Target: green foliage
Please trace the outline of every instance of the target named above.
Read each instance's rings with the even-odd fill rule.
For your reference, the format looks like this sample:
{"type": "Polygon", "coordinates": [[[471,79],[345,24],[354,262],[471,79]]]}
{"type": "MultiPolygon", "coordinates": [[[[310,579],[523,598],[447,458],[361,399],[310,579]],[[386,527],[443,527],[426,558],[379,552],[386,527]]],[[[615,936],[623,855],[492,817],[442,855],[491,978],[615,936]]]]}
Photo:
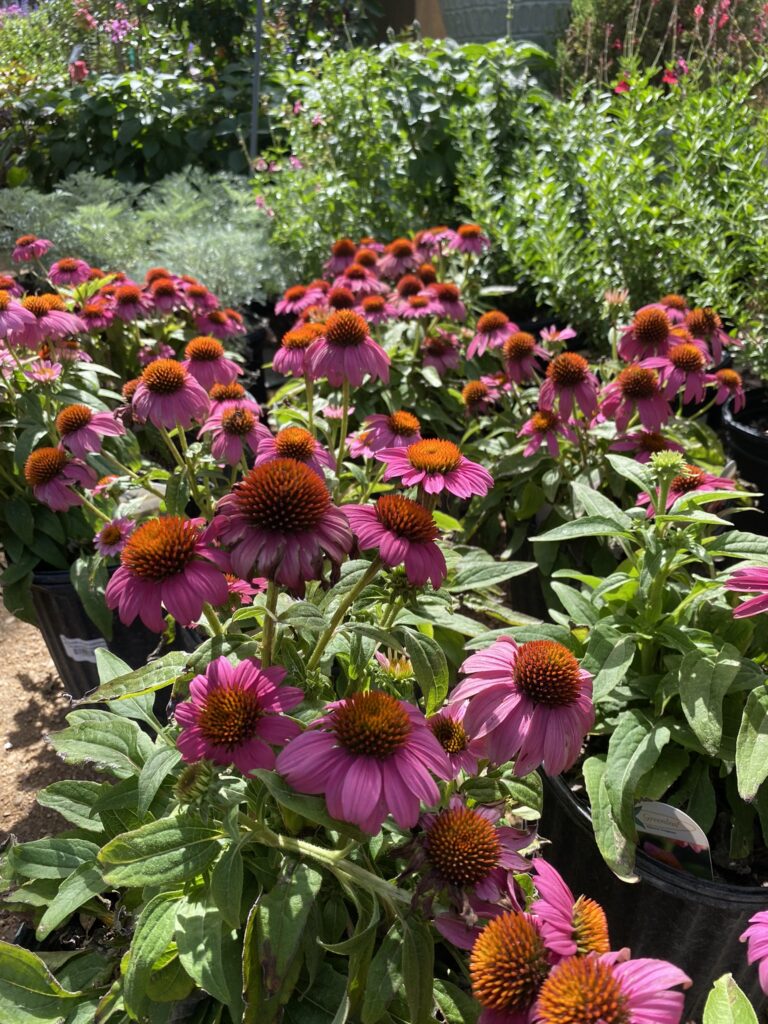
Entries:
{"type": "Polygon", "coordinates": [[[730,974],[726,974],[714,982],[704,1010],[703,1024],[758,1024],[758,1018],[748,999],[730,974]]]}

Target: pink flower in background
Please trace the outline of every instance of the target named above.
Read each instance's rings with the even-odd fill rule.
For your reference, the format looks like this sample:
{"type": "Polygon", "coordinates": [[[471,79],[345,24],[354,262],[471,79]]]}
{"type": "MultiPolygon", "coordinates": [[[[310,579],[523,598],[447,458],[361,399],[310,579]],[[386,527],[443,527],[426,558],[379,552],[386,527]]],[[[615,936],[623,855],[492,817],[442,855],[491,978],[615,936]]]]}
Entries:
{"type": "Polygon", "coordinates": [[[98,553],[104,557],[119,555],[123,549],[128,538],[135,527],[135,522],[123,517],[115,519],[104,525],[94,537],[94,544],[98,553]]]}
{"type": "Polygon", "coordinates": [[[577,436],[568,425],[559,415],[551,410],[539,409],[529,418],[519,432],[517,437],[526,437],[530,439],[523,452],[524,456],[528,457],[536,453],[544,442],[551,458],[557,458],[560,451],[559,439],[558,435],[566,438],[573,443],[577,443],[577,436]]]}
{"type": "Polygon", "coordinates": [[[302,689],[282,685],[287,671],[277,666],[264,669],[256,658],[248,658],[233,666],[224,655],[213,660],[202,675],[197,675],[189,684],[190,699],[177,705],[173,716],[182,729],[176,741],[185,762],[193,763],[205,758],[217,764],[232,764],[244,774],[258,768],[272,770],[275,765],[274,747],[282,747],[301,733],[300,725],[284,715],[302,702],[304,695],[302,689]]]}
{"type": "Polygon", "coordinates": [[[124,322],[130,322],[136,319],[144,317],[151,309],[151,302],[138,285],[131,283],[126,283],[114,288],[114,307],[115,315],[124,322]]]}
{"type": "Polygon", "coordinates": [[[549,353],[541,346],[537,344],[534,336],[528,332],[516,331],[508,335],[503,344],[503,357],[505,370],[509,380],[521,385],[530,381],[541,368],[539,361],[546,362],[551,358],[549,353]]]}
{"type": "Polygon", "coordinates": [[[704,400],[705,389],[709,380],[706,370],[709,354],[703,342],[685,341],[671,346],[666,355],[645,360],[642,366],[659,368],[666,399],[672,399],[683,388],[683,403],[693,402],[700,403],[704,400]]]}
{"type": "Polygon", "coordinates": [[[701,4],[697,4],[694,8],[694,15],[696,22],[700,21],[703,16],[705,12],[704,8],[701,4]]]}
{"type": "Polygon", "coordinates": [[[280,347],[275,354],[273,361],[273,367],[276,372],[288,376],[305,376],[307,371],[309,353],[310,349],[324,333],[324,328],[321,324],[307,323],[296,327],[284,335],[280,347]]]}
{"type": "Polygon", "coordinates": [[[445,490],[462,498],[468,498],[475,494],[484,496],[493,484],[493,478],[482,466],[467,459],[453,442],[437,439],[420,440],[406,448],[392,447],[375,452],[375,458],[387,464],[383,480],[401,478],[405,487],[420,485],[426,494],[438,494],[445,490]]]}
{"type": "Polygon", "coordinates": [[[546,947],[559,958],[592,953],[603,954],[611,950],[606,916],[599,904],[585,896],[576,899],[556,869],[541,858],[535,858],[533,868],[537,897],[530,910],[539,922],[546,947]]]}
{"type": "Polygon", "coordinates": [[[53,244],[50,240],[41,238],[31,234],[20,236],[16,241],[12,254],[12,259],[14,263],[33,261],[31,260],[38,259],[44,255],[52,248],[53,244]]]}
{"type": "Polygon", "coordinates": [[[132,411],[138,421],[150,421],[153,425],[170,429],[177,425],[187,430],[194,422],[204,422],[208,415],[210,402],[206,391],[183,365],[172,359],[159,359],[146,366],[131,400],[132,411]]]}
{"type": "Polygon", "coordinates": [[[432,513],[419,503],[397,494],[387,494],[379,497],[375,505],[343,505],[342,509],[362,550],[377,550],[384,564],[390,568],[403,564],[409,582],[415,586],[425,586],[428,580],[437,590],[447,575],[446,560],[436,542],[439,535],[432,513]]]}
{"type": "Polygon", "coordinates": [[[592,701],[592,675],[580,667],[574,655],[561,644],[549,640],[531,641],[520,646],[513,638],[504,636],[495,641],[490,647],[467,658],[461,667],[466,679],[451,693],[451,704],[469,702],[464,721],[473,736],[486,739],[488,756],[497,765],[515,759],[515,775],[524,775],[542,765],[548,775],[557,775],[572,765],[578,756],[584,738],[594,725],[594,709],[592,701]]]}
{"type": "Polygon", "coordinates": [[[461,293],[458,286],[449,282],[437,282],[428,286],[428,290],[434,295],[434,305],[439,316],[459,322],[463,322],[467,315],[466,307],[461,300],[461,293]]]}
{"type": "Polygon", "coordinates": [[[429,718],[428,723],[434,735],[440,743],[447,755],[451,768],[451,779],[456,779],[462,771],[474,776],[478,772],[478,760],[485,756],[485,744],[468,733],[464,720],[468,702],[461,704],[451,704],[429,718]]]}
{"type": "Polygon", "coordinates": [[[664,84],[675,85],[679,84],[679,80],[673,71],[669,69],[665,69],[662,77],[662,81],[664,84]]]}
{"type": "Polygon", "coordinates": [[[75,455],[84,458],[88,453],[101,451],[103,436],[119,436],[125,434],[125,426],[117,420],[112,412],[97,412],[82,404],[75,404],[63,408],[56,417],[56,428],[61,436],[61,445],[75,455]]]}
{"type": "Polygon", "coordinates": [[[224,340],[246,332],[241,316],[234,310],[228,309],[212,309],[195,317],[195,325],[202,335],[212,336],[220,340],[224,340]]]}
{"type": "Polygon", "coordinates": [[[640,430],[618,438],[609,446],[610,451],[631,452],[639,463],[647,463],[653,454],[660,451],[675,451],[684,452],[683,447],[676,443],[666,438],[660,433],[640,430]]]}
{"type": "Polygon", "coordinates": [[[333,288],[343,288],[350,291],[360,300],[365,297],[378,295],[389,290],[386,285],[381,282],[373,271],[358,263],[351,263],[342,274],[336,277],[333,283],[333,288]]]}
{"type": "Polygon", "coordinates": [[[353,240],[349,238],[340,238],[333,243],[331,247],[331,256],[324,266],[324,273],[331,277],[335,277],[343,273],[346,268],[355,261],[355,257],[357,250],[357,246],[353,240]]]}
{"type": "Polygon", "coordinates": [[[85,80],[89,73],[89,69],[85,60],[77,60],[68,64],[68,69],[70,80],[73,84],[79,83],[85,80]]]}
{"type": "Polygon", "coordinates": [[[577,332],[570,326],[560,329],[553,325],[547,328],[543,328],[540,332],[540,340],[544,343],[552,345],[561,345],[567,341],[577,336],[577,332]]]}
{"type": "Polygon", "coordinates": [[[408,320],[420,320],[439,315],[439,308],[431,293],[425,289],[414,295],[409,295],[398,303],[398,312],[401,318],[408,320]]]}
{"type": "Polygon", "coordinates": [[[383,295],[376,294],[364,296],[361,300],[359,306],[355,307],[355,311],[368,321],[370,325],[384,323],[392,319],[398,315],[398,309],[383,295]]]}
{"type": "Polygon", "coordinates": [[[242,605],[246,605],[251,603],[254,596],[264,592],[268,586],[268,580],[260,577],[255,577],[250,581],[241,579],[235,575],[227,572],[225,576],[230,597],[236,596],[242,605]]]}
{"type": "Polygon", "coordinates": [[[88,280],[90,276],[90,267],[88,263],[80,259],[64,258],[54,262],[49,271],[49,279],[58,286],[76,287],[88,280]]]}
{"type": "Polygon", "coordinates": [[[491,411],[500,399],[501,391],[498,381],[493,377],[486,375],[477,380],[468,381],[462,390],[462,399],[468,416],[475,416],[484,415],[491,411]]]}
{"type": "MultiPolygon", "coordinates": [[[[756,615],[768,610],[768,568],[756,566],[743,568],[735,570],[724,585],[726,590],[748,594],[753,592],[758,595],[743,602],[735,608],[733,614],[734,618],[742,618],[756,615]]],[[[766,929],[766,955],[768,955],[768,929],[766,929]]],[[[768,911],[764,920],[768,921],[768,911]]],[[[768,964],[765,969],[768,973],[768,964]]]]}
{"type": "Polygon", "coordinates": [[[661,388],[658,374],[645,363],[656,363],[654,359],[640,365],[634,364],[624,369],[601,391],[601,411],[606,417],[615,419],[617,429],[621,432],[625,431],[633,417],[637,414],[641,425],[648,431],[657,433],[665,422],[670,418],[672,410],[661,388]]]}
{"type": "Polygon", "coordinates": [[[324,469],[335,469],[335,460],[328,450],[306,429],[294,426],[289,426],[282,429],[274,436],[266,429],[259,443],[255,466],[277,459],[294,459],[306,465],[324,479],[324,469]]]}
{"type": "Polygon", "coordinates": [[[367,417],[364,424],[371,448],[375,451],[385,448],[407,447],[421,439],[419,419],[408,411],[400,410],[389,414],[375,414],[367,417]]]}
{"type": "Polygon", "coordinates": [[[346,439],[346,443],[349,453],[352,458],[371,458],[375,455],[375,450],[371,443],[371,432],[367,430],[362,430],[350,435],[346,439]]]}
{"type": "Polygon", "coordinates": [[[490,240],[481,227],[476,224],[461,224],[448,240],[448,248],[461,253],[479,255],[490,247],[490,240]]]}
{"type": "Polygon", "coordinates": [[[214,458],[230,466],[235,466],[242,460],[247,446],[255,455],[262,440],[271,436],[267,427],[260,423],[257,409],[238,400],[217,403],[211,414],[200,429],[200,436],[210,432],[212,436],[211,450],[214,458]]]}
{"type": "Polygon", "coordinates": [[[625,79],[621,79],[614,87],[613,91],[617,94],[621,94],[629,92],[631,90],[631,86],[629,82],[625,79]]]}
{"type": "MultiPolygon", "coordinates": [[[[734,490],[736,486],[735,482],[731,479],[715,476],[694,465],[686,464],[683,472],[672,480],[670,485],[666,503],[666,512],[670,510],[677,500],[687,494],[711,491],[734,490]]],[[[638,497],[636,504],[640,506],[648,505],[647,514],[649,518],[654,514],[650,496],[643,491],[638,497]]]]}
{"type": "Polygon", "coordinates": [[[199,336],[190,340],[184,350],[185,359],[180,363],[207,392],[216,384],[230,384],[244,371],[237,363],[225,356],[224,348],[218,340],[209,336],[199,336]]]}
{"type": "Polygon", "coordinates": [[[548,365],[545,382],[541,385],[539,403],[542,409],[551,410],[557,400],[559,414],[566,420],[571,418],[575,405],[579,407],[587,418],[592,418],[597,408],[597,378],[590,370],[587,360],[575,353],[565,352],[555,356],[548,365]]]}
{"type": "Polygon", "coordinates": [[[318,293],[303,285],[296,285],[287,289],[284,293],[283,298],[276,303],[275,311],[278,315],[291,314],[299,315],[306,309],[317,301],[318,297],[318,293]]]}
{"type": "Polygon", "coordinates": [[[759,912],[750,918],[749,926],[740,937],[740,941],[748,943],[747,951],[749,964],[759,963],[759,978],[761,987],[764,993],[768,994],[768,910],[759,912]]]}
{"type": "Polygon", "coordinates": [[[148,283],[148,297],[152,306],[156,312],[169,313],[180,307],[186,306],[186,296],[180,281],[170,277],[156,277],[148,283]]]}
{"type": "Polygon", "coordinates": [[[278,755],[276,769],[293,788],[301,793],[324,794],[329,813],[336,818],[353,823],[370,835],[377,834],[386,816],[391,813],[400,828],[412,828],[417,824],[421,802],[431,807],[439,801],[439,791],[431,773],[444,780],[451,773],[445,753],[431,732],[423,715],[415,706],[378,691],[355,692],[351,697],[327,705],[325,714],[278,755]]]}
{"type": "Polygon", "coordinates": [[[367,375],[373,381],[380,379],[384,384],[389,381],[390,356],[370,337],[367,321],[351,310],[341,310],[331,314],[324,326],[324,333],[312,347],[308,355],[308,372],[313,379],[327,378],[332,387],[340,387],[345,381],[355,387],[359,387],[367,375]]]}
{"type": "Polygon", "coordinates": [[[641,308],[635,313],[632,323],[624,329],[618,344],[618,354],[626,361],[643,360],[651,356],[664,355],[678,340],[672,332],[673,324],[667,309],[661,304],[656,303],[641,308]]]}
{"type": "Polygon", "coordinates": [[[721,318],[712,307],[697,307],[686,313],[685,326],[694,339],[704,341],[712,353],[713,360],[717,366],[722,360],[723,349],[730,345],[740,347],[741,341],[732,337],[724,330],[721,318]]]}
{"type": "Polygon", "coordinates": [[[717,371],[714,375],[708,376],[708,382],[716,385],[715,403],[719,405],[731,398],[733,399],[733,411],[738,412],[746,405],[746,401],[741,374],[733,370],[728,368],[717,371]]]}
{"type": "Polygon", "coordinates": [[[151,363],[159,359],[175,359],[175,352],[173,348],[165,343],[159,342],[151,346],[141,345],[137,352],[137,359],[140,366],[145,367],[151,363]]]}
{"type": "Polygon", "coordinates": [[[44,385],[51,384],[58,379],[61,375],[63,368],[61,363],[52,363],[40,360],[31,364],[28,370],[24,370],[25,377],[36,382],[44,385]]]}
{"type": "Polygon", "coordinates": [[[27,329],[36,327],[36,316],[10,295],[8,291],[0,290],[0,338],[8,338],[14,332],[22,333],[27,329]]]}
{"type": "Polygon", "coordinates": [[[434,333],[426,335],[422,343],[423,363],[425,367],[432,366],[441,376],[458,367],[459,361],[459,341],[456,335],[445,331],[438,330],[434,333]]]}
{"type": "Polygon", "coordinates": [[[219,556],[204,538],[204,519],[189,520],[179,516],[161,516],[137,526],[126,542],[121,554],[121,564],[108,583],[105,596],[108,608],[117,610],[122,623],[129,626],[138,616],[147,628],[158,633],[165,631],[164,608],[182,625],[192,625],[202,617],[203,603],[222,604],[227,600],[227,585],[222,571],[215,562],[219,556]]]}
{"type": "Polygon", "coordinates": [[[96,298],[85,303],[79,311],[78,315],[86,327],[87,331],[100,331],[106,329],[114,318],[114,314],[108,302],[102,298],[96,298]]]}
{"type": "Polygon", "coordinates": [[[82,505],[82,498],[72,488],[78,485],[84,488],[91,488],[96,482],[96,473],[80,459],[72,458],[61,448],[43,447],[32,452],[25,461],[24,472],[26,481],[31,488],[36,499],[56,512],[63,512],[72,507],[82,505]]]}
{"type": "Polygon", "coordinates": [[[420,261],[416,253],[413,242],[405,238],[398,238],[386,246],[383,253],[380,257],[377,268],[382,277],[396,279],[416,268],[420,261]]]}
{"type": "Polygon", "coordinates": [[[210,292],[208,288],[196,281],[185,281],[185,293],[187,302],[194,312],[201,313],[214,309],[218,307],[218,300],[214,294],[210,292]]]}
{"type": "Polygon", "coordinates": [[[33,314],[34,320],[26,320],[23,328],[14,331],[8,341],[13,345],[35,349],[43,342],[62,338],[85,331],[85,325],[79,318],[68,311],[63,301],[58,295],[45,294],[43,295],[28,295],[21,299],[22,306],[29,312],[33,314]]]}
{"type": "MultiPolygon", "coordinates": [[[[324,418],[330,421],[340,421],[343,417],[343,409],[339,406],[328,405],[321,411],[324,418]]],[[[352,416],[355,410],[355,406],[351,405],[348,409],[348,416],[352,416]]]]}
{"type": "Polygon", "coordinates": [[[482,315],[477,321],[475,333],[467,349],[467,358],[471,359],[484,354],[487,348],[501,348],[509,337],[520,332],[516,324],[512,323],[504,313],[498,310],[490,310],[482,315]]]}

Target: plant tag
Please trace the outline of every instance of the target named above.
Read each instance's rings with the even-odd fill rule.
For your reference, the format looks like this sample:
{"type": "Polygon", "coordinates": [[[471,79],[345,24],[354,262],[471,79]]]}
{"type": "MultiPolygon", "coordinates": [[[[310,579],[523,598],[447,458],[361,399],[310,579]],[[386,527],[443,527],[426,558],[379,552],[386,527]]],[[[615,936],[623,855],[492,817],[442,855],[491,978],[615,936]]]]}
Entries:
{"type": "Polygon", "coordinates": [[[96,650],[106,648],[108,644],[104,638],[98,638],[89,640],[67,637],[60,634],[59,638],[66,653],[69,658],[75,661],[82,662],[91,662],[96,664],[96,650]]]}
{"type": "Polygon", "coordinates": [[[641,801],[635,805],[634,816],[639,835],[639,847],[649,856],[677,870],[688,871],[695,874],[712,876],[712,869],[709,842],[703,830],[693,818],[678,808],[658,801],[641,801]]]}

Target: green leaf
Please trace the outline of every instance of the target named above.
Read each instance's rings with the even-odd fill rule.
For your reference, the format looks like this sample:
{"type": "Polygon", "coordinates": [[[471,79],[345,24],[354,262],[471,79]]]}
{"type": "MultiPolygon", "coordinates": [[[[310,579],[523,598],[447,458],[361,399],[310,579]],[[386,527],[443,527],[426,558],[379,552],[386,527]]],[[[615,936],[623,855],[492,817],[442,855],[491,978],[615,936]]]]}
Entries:
{"type": "Polygon", "coordinates": [[[439,529],[445,532],[453,532],[462,533],[464,528],[461,522],[453,517],[436,509],[433,513],[434,520],[439,529]]]}
{"type": "Polygon", "coordinates": [[[167,481],[165,492],[165,505],[169,515],[183,515],[190,498],[190,490],[189,481],[186,473],[176,469],[167,481]]]}
{"type": "Polygon", "coordinates": [[[125,778],[139,773],[154,749],[151,739],[133,722],[104,712],[102,718],[74,719],[74,714],[69,715],[70,724],[67,729],[51,735],[50,742],[67,763],[92,763],[111,771],[117,778],[125,778]]]}
{"type": "Polygon", "coordinates": [[[748,999],[730,974],[726,974],[715,981],[709,995],[704,1009],[703,1024],[758,1024],[758,1017],[748,999]]]}
{"type": "Polygon", "coordinates": [[[68,991],[59,984],[41,959],[32,952],[7,942],[0,941],[0,1019],[11,1024],[62,1024],[87,997],[84,993],[68,991]]]}
{"type": "Polygon", "coordinates": [[[610,799],[605,786],[605,761],[598,757],[590,757],[585,761],[582,769],[591,807],[592,821],[597,845],[606,863],[612,871],[625,881],[634,882],[639,880],[633,871],[634,866],[635,846],[629,842],[614,818],[610,799]]]}
{"type": "Polygon", "coordinates": [[[752,559],[757,557],[768,561],[768,537],[734,530],[728,530],[713,538],[712,546],[709,550],[711,554],[720,554],[738,558],[747,558],[752,559]]]}
{"type": "Polygon", "coordinates": [[[359,916],[355,928],[354,935],[348,939],[335,943],[325,943],[318,938],[318,943],[326,950],[338,955],[348,956],[363,948],[377,929],[380,918],[379,905],[377,898],[373,898],[370,907],[370,912],[366,915],[363,911],[362,903],[358,905],[359,916]]]}
{"type": "Polygon", "coordinates": [[[589,596],[570,586],[555,581],[550,584],[558,599],[572,621],[578,625],[593,624],[597,616],[597,609],[589,596]]]}
{"type": "Polygon", "coordinates": [[[159,885],[191,879],[204,870],[219,853],[221,833],[200,824],[192,824],[178,818],[164,818],[118,836],[101,849],[98,858],[104,869],[105,878],[113,884],[135,887],[147,885],[159,885]]]}
{"type": "Polygon", "coordinates": [[[198,894],[183,899],[179,902],[176,917],[175,935],[180,961],[185,970],[198,986],[229,1008],[233,1020],[240,1021],[243,1012],[241,962],[240,947],[236,937],[225,923],[221,912],[208,895],[198,894]]]}
{"type": "Polygon", "coordinates": [[[141,770],[138,781],[138,794],[137,813],[139,818],[143,818],[147,813],[161,785],[181,759],[181,752],[174,747],[158,746],[151,753],[141,770]]]}
{"type": "Polygon", "coordinates": [[[5,499],[3,510],[6,522],[12,531],[21,539],[25,546],[31,547],[35,536],[35,520],[30,514],[30,506],[24,501],[18,498],[5,499]]]}
{"type": "Polygon", "coordinates": [[[112,701],[126,697],[136,696],[161,689],[173,682],[184,671],[190,656],[184,652],[172,651],[156,661],[123,675],[111,679],[103,684],[87,698],[88,703],[112,701]]]}
{"type": "Polygon", "coordinates": [[[420,632],[400,626],[396,631],[402,638],[402,643],[412,663],[415,678],[425,699],[426,714],[431,715],[441,707],[448,693],[449,679],[448,667],[446,657],[440,645],[433,639],[420,632]]]}
{"type": "Polygon", "coordinates": [[[434,993],[437,1004],[446,1021],[446,1024],[475,1024],[481,1009],[479,1005],[471,996],[455,985],[441,979],[436,979],[434,983],[434,993]]]}
{"type": "Polygon", "coordinates": [[[625,678],[634,658],[636,647],[634,640],[598,623],[590,633],[588,645],[581,666],[594,674],[593,685],[593,700],[596,705],[607,699],[625,678]]]}
{"type": "Polygon", "coordinates": [[[614,818],[629,841],[636,842],[637,834],[634,819],[634,808],[637,786],[640,780],[655,764],[662,750],[671,739],[671,731],[663,721],[652,723],[639,709],[631,709],[620,714],[610,739],[603,781],[610,800],[614,818]]]}
{"type": "Polygon", "coordinates": [[[768,776],[768,688],[754,689],[748,696],[736,744],[736,772],[739,795],[746,801],[753,800],[761,784],[768,776]]]}
{"type": "Polygon", "coordinates": [[[108,887],[95,860],[83,863],[63,881],[53,901],[46,910],[36,930],[36,937],[40,940],[45,938],[66,919],[91,898],[101,893],[108,887]]]}
{"type": "Polygon", "coordinates": [[[403,939],[397,920],[389,929],[371,963],[364,995],[361,1016],[362,1024],[377,1024],[385,1015],[387,1008],[394,998],[404,987],[404,980],[401,973],[403,939]]]}
{"type": "Polygon", "coordinates": [[[126,1009],[139,1019],[145,1019],[150,1006],[150,1000],[147,989],[153,966],[166,950],[173,938],[178,898],[177,893],[161,893],[152,898],[143,909],[138,919],[131,943],[128,963],[124,978],[123,995],[126,1009]]]}
{"type": "Polygon", "coordinates": [[[210,892],[215,905],[220,911],[225,922],[232,928],[239,928],[241,923],[241,907],[243,888],[243,858],[241,844],[234,842],[227,846],[215,865],[211,875],[210,892]]]}
{"type": "Polygon", "coordinates": [[[94,862],[99,846],[84,839],[60,837],[46,838],[14,846],[9,855],[10,861],[14,870],[25,877],[47,879],[64,879],[86,862],[94,862]]]}
{"type": "Polygon", "coordinates": [[[458,570],[451,580],[443,588],[448,592],[460,593],[478,590],[484,590],[531,571],[536,568],[536,562],[515,562],[475,560],[466,566],[464,558],[459,564],[458,570]]]}
{"type": "Polygon", "coordinates": [[[295,793],[277,773],[263,769],[256,769],[250,774],[265,785],[271,795],[278,803],[313,822],[335,831],[340,831],[362,841],[366,838],[363,833],[349,823],[338,821],[329,815],[323,798],[295,793]]]}
{"type": "Polygon", "coordinates": [[[88,616],[97,628],[107,640],[112,639],[112,634],[114,613],[106,605],[104,594],[108,579],[107,568],[102,558],[96,554],[88,556],[81,556],[73,562],[70,568],[70,580],[88,616]]]}
{"type": "Polygon", "coordinates": [[[411,1024],[427,1024],[434,1020],[433,1013],[434,944],[428,924],[414,915],[402,918],[403,934],[402,959],[401,965],[406,997],[410,1012],[411,1024]]]}
{"type": "Polygon", "coordinates": [[[723,726],[723,700],[741,667],[742,660],[737,649],[726,644],[715,658],[708,657],[698,651],[686,654],[680,663],[678,685],[683,711],[691,728],[709,755],[716,756],[720,749],[723,726]]]}
{"type": "Polygon", "coordinates": [[[66,780],[49,785],[37,793],[37,802],[42,806],[54,810],[79,828],[89,831],[99,832],[103,831],[103,826],[97,815],[92,812],[92,805],[103,789],[102,784],[88,781],[66,780]]]}
{"type": "Polygon", "coordinates": [[[553,542],[593,536],[618,536],[629,537],[628,533],[619,528],[614,520],[601,516],[589,516],[564,523],[539,536],[531,538],[535,542],[553,542]]]}
{"type": "Polygon", "coordinates": [[[308,602],[300,601],[292,604],[278,616],[278,621],[282,624],[292,626],[301,632],[306,631],[317,633],[321,632],[328,627],[329,621],[318,608],[308,602]]]}
{"type": "Polygon", "coordinates": [[[621,530],[629,530],[632,526],[632,519],[603,493],[574,480],[571,485],[574,496],[583,507],[587,515],[600,517],[613,521],[621,530]]]}
{"type": "Polygon", "coordinates": [[[610,464],[619,475],[633,483],[642,491],[647,492],[652,484],[652,477],[650,471],[635,460],[620,455],[608,453],[606,458],[610,464]]]}

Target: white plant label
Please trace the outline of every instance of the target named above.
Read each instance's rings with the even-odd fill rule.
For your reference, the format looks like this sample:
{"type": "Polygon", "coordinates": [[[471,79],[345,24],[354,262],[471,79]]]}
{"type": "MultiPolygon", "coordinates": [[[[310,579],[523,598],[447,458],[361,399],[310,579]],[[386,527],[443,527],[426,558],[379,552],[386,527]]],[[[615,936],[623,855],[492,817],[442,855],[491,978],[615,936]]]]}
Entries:
{"type": "Polygon", "coordinates": [[[678,808],[656,801],[642,801],[635,805],[635,823],[641,831],[687,844],[696,852],[702,852],[709,849],[709,844],[705,833],[694,819],[678,808]]]}
{"type": "Polygon", "coordinates": [[[96,664],[96,650],[107,648],[107,641],[103,638],[98,638],[89,640],[67,637],[60,634],[59,638],[66,653],[70,659],[80,662],[91,662],[96,664]]]}

